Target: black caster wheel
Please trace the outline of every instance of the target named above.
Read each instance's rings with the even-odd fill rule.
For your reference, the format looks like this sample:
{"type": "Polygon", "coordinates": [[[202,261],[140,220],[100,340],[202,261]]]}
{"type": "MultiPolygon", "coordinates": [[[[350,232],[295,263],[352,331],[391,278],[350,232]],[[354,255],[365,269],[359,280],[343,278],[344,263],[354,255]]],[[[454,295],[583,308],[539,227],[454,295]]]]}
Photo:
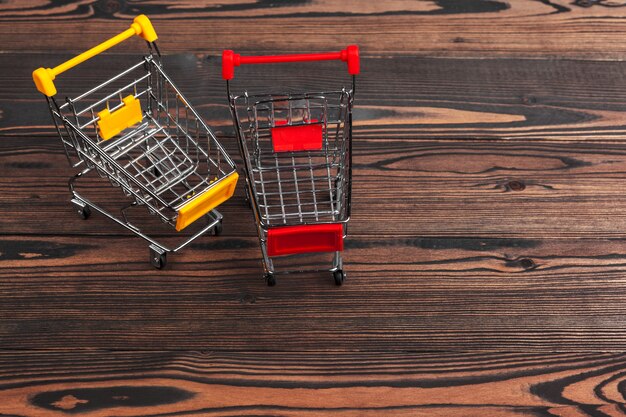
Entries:
{"type": "Polygon", "coordinates": [[[213,230],[213,235],[218,236],[222,234],[223,230],[223,224],[221,219],[214,227],[213,230]]]}
{"type": "Polygon", "coordinates": [[[164,268],[167,264],[167,253],[165,252],[160,253],[152,249],[150,251],[150,259],[152,266],[159,270],[164,268]]]}
{"type": "Polygon", "coordinates": [[[276,280],[275,276],[272,274],[266,274],[265,277],[266,282],[269,287],[271,287],[275,286],[277,281],[276,280]]]}
{"type": "Polygon", "coordinates": [[[71,203],[74,208],[78,214],[81,219],[85,220],[89,218],[91,214],[91,210],[89,206],[84,202],[83,201],[76,198],[71,199],[71,203]]]}
{"type": "Polygon", "coordinates": [[[78,213],[80,217],[84,220],[86,220],[90,217],[91,213],[90,207],[85,205],[84,207],[78,208],[78,213]]]}
{"type": "Polygon", "coordinates": [[[346,278],[346,274],[342,271],[344,270],[337,270],[333,272],[333,275],[335,283],[337,286],[341,286],[344,282],[346,278]]]}

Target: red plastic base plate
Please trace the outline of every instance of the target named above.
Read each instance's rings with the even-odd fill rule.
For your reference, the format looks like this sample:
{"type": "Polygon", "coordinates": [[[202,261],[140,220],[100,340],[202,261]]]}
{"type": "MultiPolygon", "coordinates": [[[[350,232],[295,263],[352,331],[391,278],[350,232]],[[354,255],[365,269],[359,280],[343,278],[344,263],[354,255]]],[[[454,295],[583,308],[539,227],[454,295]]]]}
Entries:
{"type": "Polygon", "coordinates": [[[267,237],[267,253],[269,257],[302,253],[325,252],[343,251],[343,226],[340,222],[335,224],[328,224],[276,227],[268,230],[267,237]]]}
{"type": "MultiPolygon", "coordinates": [[[[288,152],[314,150],[320,150],[322,147],[322,140],[323,132],[321,124],[308,124],[293,126],[280,126],[286,124],[286,121],[276,121],[276,127],[271,128],[272,142],[274,152],[288,152]]],[[[316,120],[311,121],[316,123],[316,120]]]]}

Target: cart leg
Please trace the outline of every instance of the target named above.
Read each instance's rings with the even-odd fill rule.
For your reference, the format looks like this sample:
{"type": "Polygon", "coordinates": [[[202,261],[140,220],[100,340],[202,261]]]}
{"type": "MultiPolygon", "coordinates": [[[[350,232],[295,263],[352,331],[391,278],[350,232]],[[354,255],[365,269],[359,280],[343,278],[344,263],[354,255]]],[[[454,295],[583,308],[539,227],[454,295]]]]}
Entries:
{"type": "Polygon", "coordinates": [[[246,204],[250,210],[251,208],[252,210],[252,201],[249,190],[248,185],[248,181],[246,177],[246,185],[244,191],[244,196],[246,204]]]}
{"type": "Polygon", "coordinates": [[[167,263],[167,251],[153,244],[149,245],[150,253],[150,261],[153,266],[158,269],[161,269],[165,267],[167,263]]]}
{"type": "Polygon", "coordinates": [[[214,226],[213,230],[213,234],[216,236],[218,236],[222,234],[223,230],[223,220],[220,219],[218,223],[214,226]]]}
{"type": "Polygon", "coordinates": [[[212,228],[208,231],[210,235],[218,236],[222,234],[223,230],[223,217],[217,210],[213,210],[205,215],[205,219],[207,223],[207,227],[210,227],[211,224],[213,224],[212,228]]]}
{"type": "Polygon", "coordinates": [[[264,278],[267,285],[271,287],[276,285],[276,278],[274,274],[274,270],[272,261],[267,254],[266,246],[265,245],[265,241],[261,241],[262,260],[264,272],[264,278]]]}
{"type": "Polygon", "coordinates": [[[84,202],[83,201],[76,198],[73,198],[71,201],[72,204],[81,218],[85,220],[89,218],[91,214],[91,210],[89,206],[84,202]]]}
{"type": "Polygon", "coordinates": [[[347,276],[343,270],[343,266],[341,252],[337,251],[334,256],[333,265],[333,277],[336,285],[341,286],[344,282],[347,276]]]}
{"type": "Polygon", "coordinates": [[[276,279],[274,275],[270,273],[266,273],[265,275],[265,279],[268,286],[272,287],[276,285],[276,279]]]}

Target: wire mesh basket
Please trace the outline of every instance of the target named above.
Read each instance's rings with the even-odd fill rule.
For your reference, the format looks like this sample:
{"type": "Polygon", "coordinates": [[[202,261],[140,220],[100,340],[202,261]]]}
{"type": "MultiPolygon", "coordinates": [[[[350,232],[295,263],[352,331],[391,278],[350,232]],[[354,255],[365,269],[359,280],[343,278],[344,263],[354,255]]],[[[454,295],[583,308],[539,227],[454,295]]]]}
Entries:
{"type": "Polygon", "coordinates": [[[53,69],[40,68],[33,73],[37,88],[46,96],[53,119],[71,166],[84,168],[69,181],[73,204],[83,218],[89,217],[92,208],[150,242],[151,262],[157,269],[165,266],[167,252],[179,250],[201,235],[209,231],[219,234],[222,229],[222,215],[214,209],[233,195],[238,176],[234,164],[212,132],[164,71],[156,42],[156,34],[148,18],[142,15],[137,17],[128,30],[53,69]],[[148,42],[149,52],[135,64],[92,88],[59,104],[55,98],[56,88],[53,81],[56,76],[133,35],[139,35],[148,42]],[[206,217],[208,223],[173,249],[155,240],[128,219],[126,210],[138,205],[179,232],[202,217],[206,217]],[[76,179],[95,171],[130,198],[121,209],[121,216],[116,216],[77,192],[75,185],[76,179]]]}
{"type": "MultiPolygon", "coordinates": [[[[231,109],[244,166],[247,195],[256,218],[266,280],[269,285],[274,285],[276,281],[272,257],[319,252],[333,252],[334,256],[331,268],[336,284],[341,285],[345,278],[341,254],[351,207],[352,113],[356,75],[359,71],[358,47],[350,46],[343,51],[335,53],[270,56],[241,56],[231,51],[223,51],[223,76],[226,80],[231,109]],[[232,94],[230,83],[234,76],[234,67],[245,64],[328,60],[339,59],[347,62],[352,79],[352,87],[323,92],[307,92],[292,94],[232,94]]],[[[303,269],[279,271],[281,273],[299,272],[303,269]]]]}

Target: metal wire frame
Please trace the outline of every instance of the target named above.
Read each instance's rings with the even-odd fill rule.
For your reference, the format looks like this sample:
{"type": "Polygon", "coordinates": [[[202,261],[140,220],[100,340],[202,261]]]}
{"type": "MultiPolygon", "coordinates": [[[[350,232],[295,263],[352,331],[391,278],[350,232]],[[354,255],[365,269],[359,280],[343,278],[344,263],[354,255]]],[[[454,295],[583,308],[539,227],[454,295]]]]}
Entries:
{"type": "Polygon", "coordinates": [[[297,94],[243,95],[231,98],[231,106],[236,117],[240,147],[247,170],[253,204],[257,212],[261,227],[330,222],[334,223],[346,221],[349,216],[349,183],[350,117],[352,98],[351,92],[344,90],[330,92],[297,94]],[[274,153],[271,138],[271,129],[279,124],[283,126],[300,126],[310,124],[322,125],[322,146],[320,150],[274,153]]]}
{"type": "Polygon", "coordinates": [[[53,118],[71,165],[75,167],[85,164],[89,169],[94,169],[103,177],[108,178],[111,184],[122,189],[126,195],[135,199],[136,204],[145,206],[149,211],[171,225],[175,223],[177,211],[191,196],[205,189],[234,171],[234,164],[203,120],[189,104],[164,71],[158,59],[150,53],[143,60],[77,97],[67,98],[65,103],[59,106],[53,98],[48,100],[53,118]],[[141,101],[144,111],[143,120],[136,126],[123,132],[120,136],[106,141],[99,135],[97,112],[106,107],[112,112],[122,107],[122,99],[129,94],[141,101]]]}
{"type": "Polygon", "coordinates": [[[234,163],[221,146],[212,132],[163,70],[157,44],[148,42],[149,52],[141,61],[93,88],[73,98],[69,98],[60,106],[53,96],[47,99],[50,112],[70,165],[81,170],[69,180],[69,187],[73,197],[71,202],[84,219],[92,208],[149,243],[151,263],[159,269],[165,265],[167,252],[177,252],[208,231],[220,232],[223,217],[215,208],[203,216],[207,222],[193,226],[193,231],[171,246],[155,239],[127,218],[127,209],[142,206],[170,226],[174,226],[179,208],[192,196],[209,188],[236,171],[234,163]],[[110,140],[103,140],[98,129],[98,112],[106,108],[113,112],[122,106],[122,99],[130,94],[141,102],[143,120],[110,140]],[[96,172],[122,191],[131,201],[125,200],[118,216],[103,208],[76,190],[76,181],[92,172],[96,172]]]}
{"type": "Polygon", "coordinates": [[[267,252],[267,231],[272,227],[285,225],[335,223],[343,223],[343,237],[347,237],[351,208],[352,170],[352,107],[356,83],[353,75],[351,90],[296,94],[285,93],[258,95],[249,95],[246,90],[241,96],[231,94],[230,82],[226,81],[228,98],[237,136],[246,182],[246,195],[249,200],[256,220],[265,276],[269,285],[272,275],[323,271],[342,272],[343,262],[341,252],[334,252],[331,268],[300,268],[276,271],[272,259],[267,252]],[[274,153],[271,141],[271,128],[275,126],[278,119],[282,126],[295,126],[316,123],[323,124],[322,150],[316,151],[274,153]]]}

